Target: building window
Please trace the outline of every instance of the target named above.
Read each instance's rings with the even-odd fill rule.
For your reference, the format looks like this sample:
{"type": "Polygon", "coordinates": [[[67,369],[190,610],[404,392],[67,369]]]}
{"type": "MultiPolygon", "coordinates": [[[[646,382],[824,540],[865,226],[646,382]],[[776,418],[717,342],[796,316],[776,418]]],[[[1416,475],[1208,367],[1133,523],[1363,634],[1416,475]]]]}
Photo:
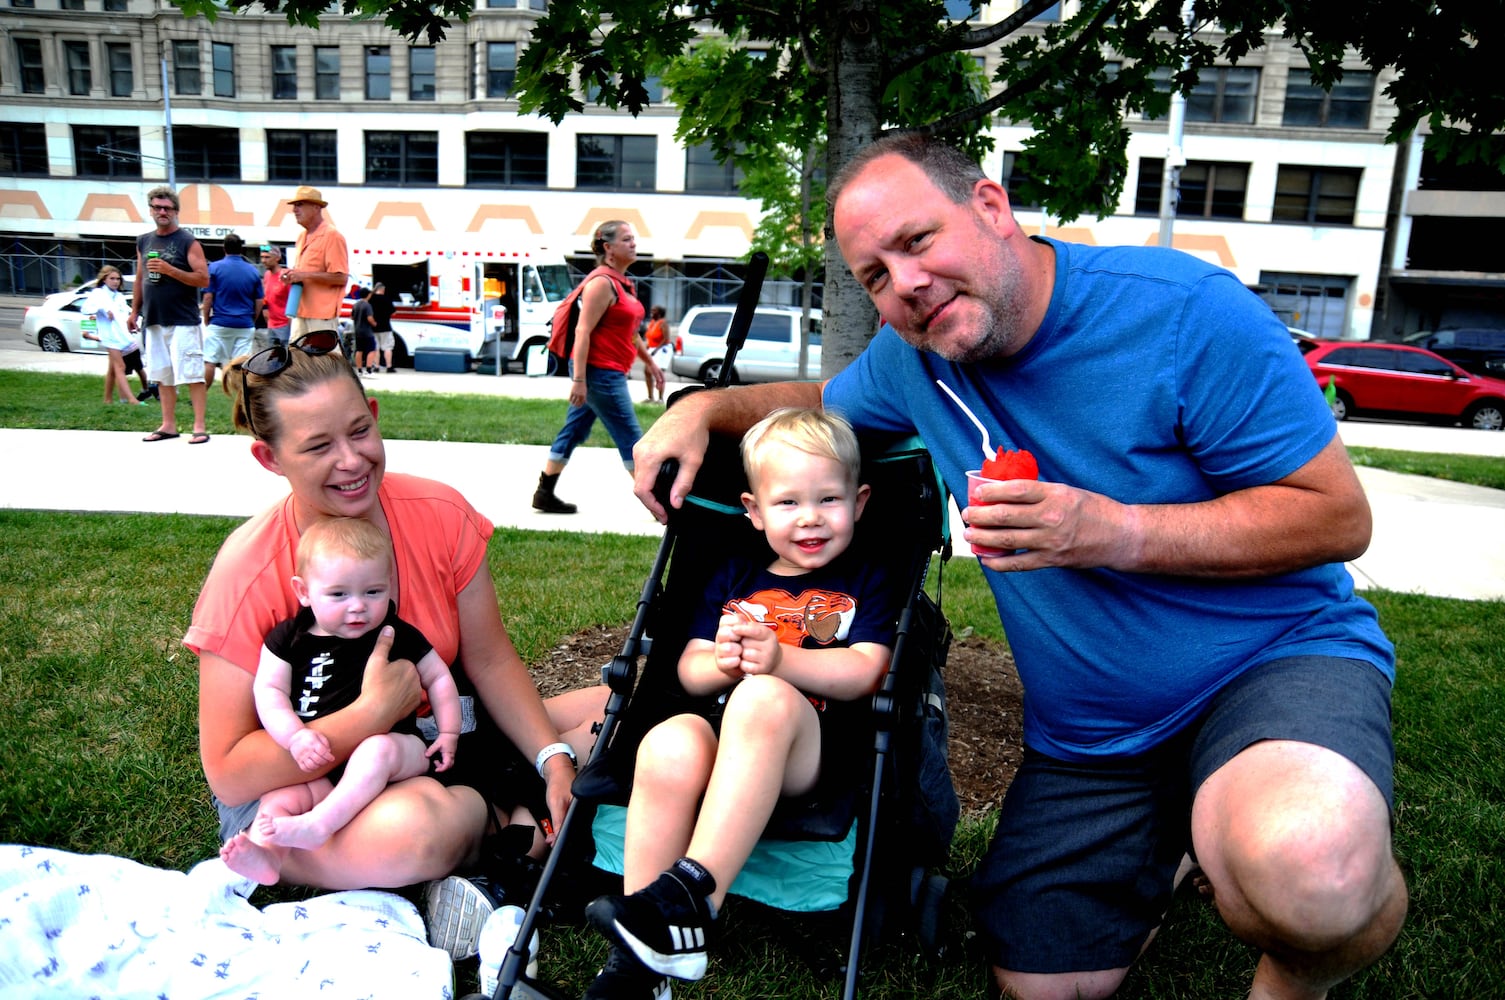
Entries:
{"type": "Polygon", "coordinates": [[[1031,19],[1034,22],[1059,22],[1061,19],[1061,3],[1056,3],[1046,9],[1031,19]]]}
{"type": "Polygon", "coordinates": [[[547,134],[531,132],[493,132],[477,131],[466,133],[466,183],[471,186],[488,187],[542,187],[547,185],[547,134]]]}
{"type": "Polygon", "coordinates": [[[722,163],[717,161],[710,144],[697,144],[686,149],[686,181],[685,188],[687,192],[723,194],[736,194],[744,175],[733,161],[722,163]]]}
{"type": "Polygon", "coordinates": [[[183,126],[174,126],[173,135],[174,168],[178,182],[239,182],[241,178],[239,131],[233,128],[183,126]]]}
{"type": "Polygon", "coordinates": [[[651,136],[605,135],[598,134],[577,136],[576,187],[584,189],[632,190],[652,191],[656,189],[656,163],[657,139],[651,136]]]}
{"type": "Polygon", "coordinates": [[[214,97],[231,98],[235,97],[234,48],[232,44],[215,42],[210,44],[212,51],[213,83],[214,97]]]}
{"type": "Polygon", "coordinates": [[[517,65],[517,47],[515,42],[489,42],[486,47],[486,97],[491,98],[505,98],[511,95],[515,80],[517,65]]]}
{"type": "MultiPolygon", "coordinates": [[[[1187,122],[1226,122],[1250,124],[1254,122],[1259,83],[1259,69],[1247,67],[1211,67],[1202,71],[1196,84],[1186,99],[1185,113],[1187,122]]],[[[1165,94],[1172,90],[1174,71],[1166,66],[1154,70],[1151,75],[1157,89],[1165,94]]]]}
{"type": "Polygon", "coordinates": [[[340,100],[340,55],[338,46],[322,46],[314,48],[315,58],[315,99],[320,100],[340,100]]]}
{"type": "Polygon", "coordinates": [[[297,46],[270,46],[272,78],[272,99],[277,100],[296,100],[298,96],[297,73],[297,46]]]}
{"type": "Polygon", "coordinates": [[[18,75],[22,93],[40,94],[45,92],[45,78],[41,40],[30,38],[16,38],[15,49],[18,75]]]}
{"type": "Polygon", "coordinates": [[[1466,164],[1440,159],[1435,151],[1424,147],[1417,186],[1422,190],[1481,191],[1505,191],[1505,175],[1494,165],[1482,159],[1466,164]]]}
{"type": "Polygon", "coordinates": [[[80,177],[115,178],[142,178],[140,151],[139,133],[136,127],[121,127],[72,125],[76,175],[80,177]]]}
{"type": "Polygon", "coordinates": [[[431,185],[437,183],[438,144],[436,132],[383,132],[367,131],[365,137],[366,181],[370,183],[385,183],[399,185],[431,185]]]}
{"type": "Polygon", "coordinates": [[[971,21],[977,17],[977,8],[972,0],[945,0],[945,13],[947,18],[954,22],[971,21]]]}
{"type": "Polygon", "coordinates": [[[1026,154],[1015,152],[1005,152],[1001,183],[1006,189],[1012,210],[1040,210],[1038,199],[1026,199],[1023,192],[1025,184],[1031,179],[1032,174],[1029,168],[1029,162],[1026,154]]]}
{"type": "Polygon", "coordinates": [[[179,40],[172,43],[174,74],[174,93],[181,95],[197,95],[201,93],[202,87],[199,45],[197,41],[185,41],[179,40]]]}
{"type": "Polygon", "coordinates": [[[436,48],[430,47],[409,47],[409,73],[410,77],[409,101],[434,101],[436,97],[436,48]]]}
{"type": "Polygon", "coordinates": [[[528,0],[528,6],[530,10],[542,12],[547,11],[548,7],[547,0],[528,0]]]}
{"type": "Polygon", "coordinates": [[[269,181],[304,183],[334,183],[337,179],[337,134],[334,130],[314,131],[268,130],[267,135],[268,161],[268,177],[269,181]]]}
{"type": "Polygon", "coordinates": [[[1325,224],[1354,225],[1361,170],[1356,168],[1342,168],[1281,165],[1278,171],[1272,215],[1273,220],[1325,224]]]}
{"type": "Polygon", "coordinates": [[[391,100],[391,58],[389,46],[368,46],[365,50],[365,96],[367,100],[391,100]]]}
{"type": "Polygon", "coordinates": [[[1288,81],[1282,125],[1342,128],[1367,128],[1375,82],[1374,72],[1345,70],[1341,80],[1335,83],[1330,92],[1310,80],[1303,82],[1294,76],[1288,81]]]}
{"type": "Polygon", "coordinates": [[[81,11],[85,9],[83,0],[60,0],[59,6],[61,10],[74,10],[81,11]]]}
{"type": "Polygon", "coordinates": [[[126,12],[128,9],[128,0],[103,0],[102,10],[105,12],[126,12]]]}
{"type": "MultiPolygon", "coordinates": [[[[1249,166],[1245,164],[1204,161],[1190,161],[1181,170],[1179,181],[1179,198],[1174,212],[1177,217],[1242,219],[1244,215],[1249,166]]],[[[1144,215],[1158,215],[1164,171],[1164,159],[1140,159],[1135,212],[1144,215]]]]}
{"type": "Polygon", "coordinates": [[[11,0],[10,6],[17,8],[34,8],[35,4],[34,0],[11,0]]]}
{"type": "Polygon", "coordinates": [[[62,43],[68,91],[70,95],[87,96],[92,86],[92,70],[89,45],[86,41],[63,41],[62,43]]]}
{"type": "Polygon", "coordinates": [[[111,95],[117,97],[130,97],[134,88],[133,58],[131,45],[124,43],[105,43],[105,52],[109,76],[111,95]]]}
{"type": "Polygon", "coordinates": [[[49,175],[49,170],[45,126],[41,124],[19,123],[0,123],[0,175],[14,176],[21,175],[49,175]]]}

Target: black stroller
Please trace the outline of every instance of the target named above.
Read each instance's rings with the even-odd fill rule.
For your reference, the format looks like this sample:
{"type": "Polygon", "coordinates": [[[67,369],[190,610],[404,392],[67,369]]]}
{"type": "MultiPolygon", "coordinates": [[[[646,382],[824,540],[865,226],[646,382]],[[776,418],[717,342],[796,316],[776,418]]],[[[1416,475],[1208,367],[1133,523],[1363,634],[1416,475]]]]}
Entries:
{"type": "MultiPolygon", "coordinates": [[[[949,556],[945,495],[926,452],[914,441],[863,440],[863,480],[873,487],[853,544],[863,559],[881,561],[904,596],[888,673],[873,700],[871,772],[854,788],[781,801],[743,875],[754,874],[746,892],[741,878],[730,890],[784,909],[839,912],[850,917],[850,936],[844,964],[844,997],[855,997],[860,954],[864,944],[909,933],[933,950],[946,880],[930,870],[945,862],[960,812],[946,761],[947,722],[941,676],[951,637],[948,623],[923,588],[934,553],[949,556]],[[790,904],[788,883],[796,883],[802,898],[790,904]],[[816,851],[808,862],[799,855],[806,843],[816,851]],[[835,880],[815,877],[819,868],[835,872],[835,880]],[[797,877],[786,877],[789,864],[800,864],[797,877]],[[760,885],[780,898],[771,900],[760,894],[760,885]]],[[[603,671],[612,692],[595,748],[576,781],[573,803],[513,946],[503,962],[495,997],[551,997],[555,991],[523,976],[527,943],[561,858],[579,859],[581,841],[596,848],[597,865],[609,869],[620,846],[620,808],[628,798],[637,743],[653,725],[684,709],[689,698],[679,686],[676,668],[695,610],[714,571],[734,554],[763,559],[767,543],[746,518],[739,496],[746,487],[736,440],[715,438],[683,508],[673,512],[622,650],[603,671]]],[[[666,469],[659,479],[664,495],[673,475],[666,469]]]]}

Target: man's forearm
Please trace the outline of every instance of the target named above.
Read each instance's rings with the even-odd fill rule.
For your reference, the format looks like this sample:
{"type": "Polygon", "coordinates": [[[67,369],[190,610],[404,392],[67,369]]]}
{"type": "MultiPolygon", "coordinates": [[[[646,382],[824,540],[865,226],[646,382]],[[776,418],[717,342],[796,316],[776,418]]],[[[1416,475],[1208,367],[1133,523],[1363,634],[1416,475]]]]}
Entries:
{"type": "Polygon", "coordinates": [[[759,420],[775,409],[783,407],[820,407],[822,384],[817,382],[777,382],[750,386],[740,386],[692,394],[687,400],[693,399],[701,406],[706,428],[713,432],[739,436],[759,420]],[[703,402],[695,397],[705,397],[703,402]]]}

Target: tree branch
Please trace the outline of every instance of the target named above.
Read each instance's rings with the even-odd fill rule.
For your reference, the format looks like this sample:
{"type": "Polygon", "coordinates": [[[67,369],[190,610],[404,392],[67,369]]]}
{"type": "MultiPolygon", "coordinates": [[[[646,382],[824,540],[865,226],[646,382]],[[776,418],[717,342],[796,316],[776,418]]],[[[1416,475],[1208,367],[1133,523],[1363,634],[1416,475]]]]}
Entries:
{"type": "Polygon", "coordinates": [[[1002,107],[1020,93],[1036,90],[1050,77],[1050,64],[1082,50],[1090,40],[1095,41],[1103,26],[1114,14],[1124,0],[1108,0],[1098,11],[1090,23],[1075,35],[1068,44],[1050,53],[1055,60],[1039,59],[1027,74],[987,100],[918,128],[906,130],[928,135],[952,132],[960,125],[979,119],[1002,107]]]}
{"type": "Polygon", "coordinates": [[[965,29],[965,21],[949,29],[940,42],[931,45],[917,46],[899,55],[889,70],[889,79],[893,79],[937,55],[980,48],[1009,36],[1059,0],[1028,0],[1025,4],[1008,17],[992,25],[976,29],[965,29]]]}

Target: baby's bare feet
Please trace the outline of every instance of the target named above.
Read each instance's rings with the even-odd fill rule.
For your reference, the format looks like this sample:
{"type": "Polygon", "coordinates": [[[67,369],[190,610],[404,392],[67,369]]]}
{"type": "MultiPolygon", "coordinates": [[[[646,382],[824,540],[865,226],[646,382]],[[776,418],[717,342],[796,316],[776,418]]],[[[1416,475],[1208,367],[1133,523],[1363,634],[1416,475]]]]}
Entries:
{"type": "Polygon", "coordinates": [[[327,842],[333,831],[327,830],[311,813],[292,816],[268,817],[262,836],[268,843],[287,848],[315,849],[327,842]]]}
{"type": "Polygon", "coordinates": [[[275,885],[280,879],[280,868],[287,851],[262,846],[253,842],[244,830],[230,839],[221,848],[220,855],[230,869],[238,874],[264,885],[275,885]]]}

